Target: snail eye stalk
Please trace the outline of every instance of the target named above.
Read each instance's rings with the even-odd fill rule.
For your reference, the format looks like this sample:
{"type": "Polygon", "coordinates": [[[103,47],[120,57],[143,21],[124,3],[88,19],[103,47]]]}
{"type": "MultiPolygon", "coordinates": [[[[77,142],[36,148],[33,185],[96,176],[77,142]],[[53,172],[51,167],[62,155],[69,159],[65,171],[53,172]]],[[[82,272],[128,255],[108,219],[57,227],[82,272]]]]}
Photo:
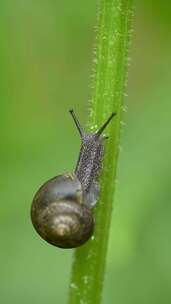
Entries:
{"type": "Polygon", "coordinates": [[[84,133],[79,121],[77,118],[73,109],[69,110],[69,111],[72,116],[76,126],[80,134],[81,138],[83,137],[84,133]]]}
{"type": "Polygon", "coordinates": [[[102,133],[107,126],[110,122],[112,119],[116,114],[117,113],[113,112],[106,121],[100,128],[96,133],[96,137],[98,138],[102,133]]]}

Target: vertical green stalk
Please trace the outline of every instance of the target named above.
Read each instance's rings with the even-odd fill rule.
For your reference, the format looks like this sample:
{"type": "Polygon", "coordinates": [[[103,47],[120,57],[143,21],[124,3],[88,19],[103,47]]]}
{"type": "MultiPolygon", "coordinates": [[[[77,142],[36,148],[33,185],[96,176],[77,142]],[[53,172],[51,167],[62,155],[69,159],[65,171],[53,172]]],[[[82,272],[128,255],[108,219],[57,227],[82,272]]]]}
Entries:
{"type": "Polygon", "coordinates": [[[129,41],[131,30],[131,24],[133,8],[133,0],[100,0],[99,13],[96,56],[94,62],[94,71],[92,85],[92,98],[90,103],[89,130],[93,130],[100,126],[104,121],[112,112],[118,113],[111,123],[106,132],[109,137],[105,147],[105,154],[102,173],[100,180],[101,190],[100,198],[95,211],[96,226],[93,237],[83,246],[75,250],[70,289],[69,304],[100,304],[101,298],[105,268],[105,263],[106,257],[110,223],[113,205],[113,201],[119,146],[120,131],[122,107],[122,101],[124,92],[127,67],[128,51],[129,41]]]}

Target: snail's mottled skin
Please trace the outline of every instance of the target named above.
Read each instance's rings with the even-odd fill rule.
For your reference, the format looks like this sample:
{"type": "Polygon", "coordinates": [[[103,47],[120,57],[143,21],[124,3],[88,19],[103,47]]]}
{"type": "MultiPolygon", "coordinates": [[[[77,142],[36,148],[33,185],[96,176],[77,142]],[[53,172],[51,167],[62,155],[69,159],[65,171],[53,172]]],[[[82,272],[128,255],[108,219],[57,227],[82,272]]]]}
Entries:
{"type": "Polygon", "coordinates": [[[104,139],[105,138],[101,137],[96,138],[95,134],[94,134],[83,135],[80,151],[79,157],[76,168],[75,173],[82,185],[84,194],[85,196],[85,204],[89,206],[90,208],[95,206],[94,205],[96,204],[98,196],[99,196],[99,189],[98,178],[100,173],[102,162],[103,155],[104,151],[104,139]],[[94,195],[91,200],[90,195],[90,194],[94,195]]]}
{"type": "Polygon", "coordinates": [[[115,114],[114,112],[100,129],[95,134],[84,134],[80,125],[72,109],[71,112],[72,115],[81,137],[81,145],[80,152],[75,171],[75,173],[66,173],[57,176],[44,183],[35,195],[32,203],[31,214],[32,223],[39,235],[49,243],[55,246],[63,248],[72,248],[77,247],[85,243],[92,235],[94,227],[94,220],[91,209],[97,202],[99,191],[98,177],[100,172],[104,149],[104,141],[105,137],[101,135],[103,131],[115,114]]]}

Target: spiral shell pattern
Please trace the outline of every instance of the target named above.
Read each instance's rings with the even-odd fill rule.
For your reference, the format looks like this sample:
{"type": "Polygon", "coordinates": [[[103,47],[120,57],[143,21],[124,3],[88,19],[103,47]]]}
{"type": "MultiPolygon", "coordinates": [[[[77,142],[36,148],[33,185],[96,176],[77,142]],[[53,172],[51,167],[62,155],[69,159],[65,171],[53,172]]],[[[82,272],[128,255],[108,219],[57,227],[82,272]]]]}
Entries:
{"type": "Polygon", "coordinates": [[[72,248],[80,246],[89,239],[93,232],[94,224],[94,220],[90,209],[85,206],[83,202],[83,196],[81,184],[78,179],[74,174],[65,173],[65,174],[57,176],[45,183],[37,192],[33,200],[31,211],[31,218],[34,227],[40,236],[52,245],[63,248],[72,248]]]}

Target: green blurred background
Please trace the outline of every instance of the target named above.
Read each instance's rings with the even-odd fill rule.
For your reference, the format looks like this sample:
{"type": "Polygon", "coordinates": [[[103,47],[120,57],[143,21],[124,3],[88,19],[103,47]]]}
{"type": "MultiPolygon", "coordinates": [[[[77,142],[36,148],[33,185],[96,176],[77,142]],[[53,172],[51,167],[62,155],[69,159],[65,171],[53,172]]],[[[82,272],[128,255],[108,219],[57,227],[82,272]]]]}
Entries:
{"type": "MultiPolygon", "coordinates": [[[[29,216],[32,197],[39,186],[46,180],[60,172],[71,171],[75,165],[79,148],[79,138],[68,111],[70,107],[74,108],[82,123],[86,124],[87,101],[90,96],[90,74],[95,33],[93,29],[96,23],[96,1],[52,1],[2,0],[0,4],[0,134],[1,138],[0,153],[0,238],[1,242],[0,257],[0,303],[7,304],[66,303],[71,268],[72,250],[61,250],[49,245],[40,239],[33,229],[29,216]]],[[[118,180],[113,213],[104,289],[103,304],[115,303],[120,304],[149,304],[171,304],[171,197],[170,192],[171,166],[170,162],[171,146],[170,121],[171,101],[171,3],[167,1],[147,1],[137,1],[132,46],[130,52],[131,64],[129,69],[128,94],[124,102],[128,109],[124,116],[118,174],[118,180]]]]}

